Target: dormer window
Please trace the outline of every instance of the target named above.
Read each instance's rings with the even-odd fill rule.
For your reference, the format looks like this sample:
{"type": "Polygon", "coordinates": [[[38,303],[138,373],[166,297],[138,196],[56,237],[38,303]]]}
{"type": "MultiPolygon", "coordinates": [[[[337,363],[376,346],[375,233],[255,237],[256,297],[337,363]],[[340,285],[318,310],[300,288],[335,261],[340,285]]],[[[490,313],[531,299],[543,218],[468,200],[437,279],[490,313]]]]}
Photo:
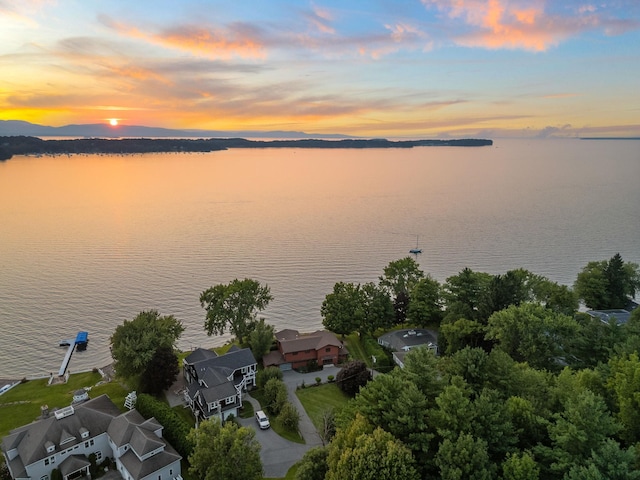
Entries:
{"type": "Polygon", "coordinates": [[[89,436],[89,431],[85,428],[83,426],[80,430],[81,438],[84,439],[88,438],[89,436]]]}
{"type": "Polygon", "coordinates": [[[51,453],[55,452],[55,446],[52,441],[47,441],[45,444],[46,451],[47,453],[51,453]]]}

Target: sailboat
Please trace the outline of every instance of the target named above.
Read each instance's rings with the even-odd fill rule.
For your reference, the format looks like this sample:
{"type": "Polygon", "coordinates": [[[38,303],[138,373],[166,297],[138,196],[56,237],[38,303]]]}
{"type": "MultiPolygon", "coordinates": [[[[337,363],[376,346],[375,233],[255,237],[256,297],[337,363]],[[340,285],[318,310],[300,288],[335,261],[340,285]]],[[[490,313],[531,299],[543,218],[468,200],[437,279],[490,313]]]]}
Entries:
{"type": "Polygon", "coordinates": [[[419,243],[419,234],[417,237],[416,243],[416,247],[408,251],[412,254],[417,254],[415,255],[422,253],[422,249],[418,247],[419,243]]]}

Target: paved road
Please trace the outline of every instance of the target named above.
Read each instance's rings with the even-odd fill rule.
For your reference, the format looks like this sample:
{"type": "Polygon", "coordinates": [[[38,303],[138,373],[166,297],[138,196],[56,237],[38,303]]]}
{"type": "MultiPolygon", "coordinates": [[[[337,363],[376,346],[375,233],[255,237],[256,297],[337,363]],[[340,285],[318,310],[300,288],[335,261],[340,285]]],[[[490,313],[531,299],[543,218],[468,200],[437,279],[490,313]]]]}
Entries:
{"type": "MultiPolygon", "coordinates": [[[[287,386],[290,401],[296,408],[300,415],[299,430],[306,444],[300,444],[286,440],[278,435],[270,429],[266,430],[260,430],[255,419],[240,419],[240,425],[253,427],[256,431],[256,438],[261,444],[261,458],[265,478],[279,478],[284,477],[289,469],[302,458],[305,452],[314,447],[322,445],[321,440],[314,426],[295,393],[296,389],[304,382],[306,385],[315,384],[315,377],[320,377],[324,383],[329,375],[336,376],[339,368],[330,365],[325,367],[322,371],[303,374],[293,371],[284,372],[283,380],[287,386]]],[[[255,410],[260,409],[259,403],[248,394],[247,398],[253,405],[255,410]]]]}
{"type": "MultiPolygon", "coordinates": [[[[261,444],[261,457],[265,478],[279,478],[284,477],[289,469],[302,458],[305,452],[316,446],[322,445],[321,440],[314,426],[295,393],[296,389],[304,382],[305,386],[315,384],[315,378],[319,376],[324,384],[330,374],[336,377],[340,369],[332,365],[325,365],[322,371],[303,374],[293,371],[283,372],[283,380],[287,387],[289,400],[296,408],[300,415],[299,429],[305,443],[301,444],[289,441],[281,437],[271,429],[265,430],[260,430],[254,418],[245,419],[239,418],[238,420],[241,425],[256,429],[256,438],[261,444]]],[[[176,393],[185,387],[182,372],[176,382],[166,393],[167,400],[171,406],[184,405],[183,397],[176,393]]],[[[259,402],[249,395],[244,398],[253,404],[254,411],[261,409],[259,402]]]]}

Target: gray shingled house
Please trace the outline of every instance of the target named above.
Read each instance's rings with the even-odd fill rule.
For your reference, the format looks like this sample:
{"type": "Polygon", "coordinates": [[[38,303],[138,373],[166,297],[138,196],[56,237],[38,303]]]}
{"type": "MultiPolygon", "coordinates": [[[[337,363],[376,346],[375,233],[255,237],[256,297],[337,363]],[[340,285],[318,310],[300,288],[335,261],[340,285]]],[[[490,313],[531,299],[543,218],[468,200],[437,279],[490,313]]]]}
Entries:
{"type": "Polygon", "coordinates": [[[13,430],[2,441],[1,448],[12,478],[16,480],[49,480],[54,469],[59,469],[64,480],[71,480],[89,475],[89,454],[95,454],[98,464],[109,456],[115,463],[117,471],[124,480],[182,480],[180,463],[181,457],[162,436],[162,426],[153,418],[146,420],[134,409],[123,414],[105,394],[94,399],[49,413],[44,407],[42,418],[35,422],[13,430]]]}
{"type": "Polygon", "coordinates": [[[250,349],[233,346],[223,355],[217,355],[214,351],[198,348],[183,360],[183,374],[187,385],[185,397],[195,416],[201,420],[216,416],[223,422],[231,415],[238,417],[242,404],[243,392],[256,386],[256,379],[257,363],[250,349]]]}

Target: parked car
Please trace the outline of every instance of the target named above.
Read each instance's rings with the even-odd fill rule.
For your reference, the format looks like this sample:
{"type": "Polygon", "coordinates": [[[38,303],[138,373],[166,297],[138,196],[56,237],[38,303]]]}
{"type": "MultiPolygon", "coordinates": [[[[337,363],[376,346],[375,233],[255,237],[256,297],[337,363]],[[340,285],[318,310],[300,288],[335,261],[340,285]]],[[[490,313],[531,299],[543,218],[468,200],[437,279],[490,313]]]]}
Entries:
{"type": "Polygon", "coordinates": [[[265,413],[261,410],[260,410],[255,413],[256,420],[261,430],[262,429],[267,429],[270,427],[270,423],[268,418],[265,413]]]}

